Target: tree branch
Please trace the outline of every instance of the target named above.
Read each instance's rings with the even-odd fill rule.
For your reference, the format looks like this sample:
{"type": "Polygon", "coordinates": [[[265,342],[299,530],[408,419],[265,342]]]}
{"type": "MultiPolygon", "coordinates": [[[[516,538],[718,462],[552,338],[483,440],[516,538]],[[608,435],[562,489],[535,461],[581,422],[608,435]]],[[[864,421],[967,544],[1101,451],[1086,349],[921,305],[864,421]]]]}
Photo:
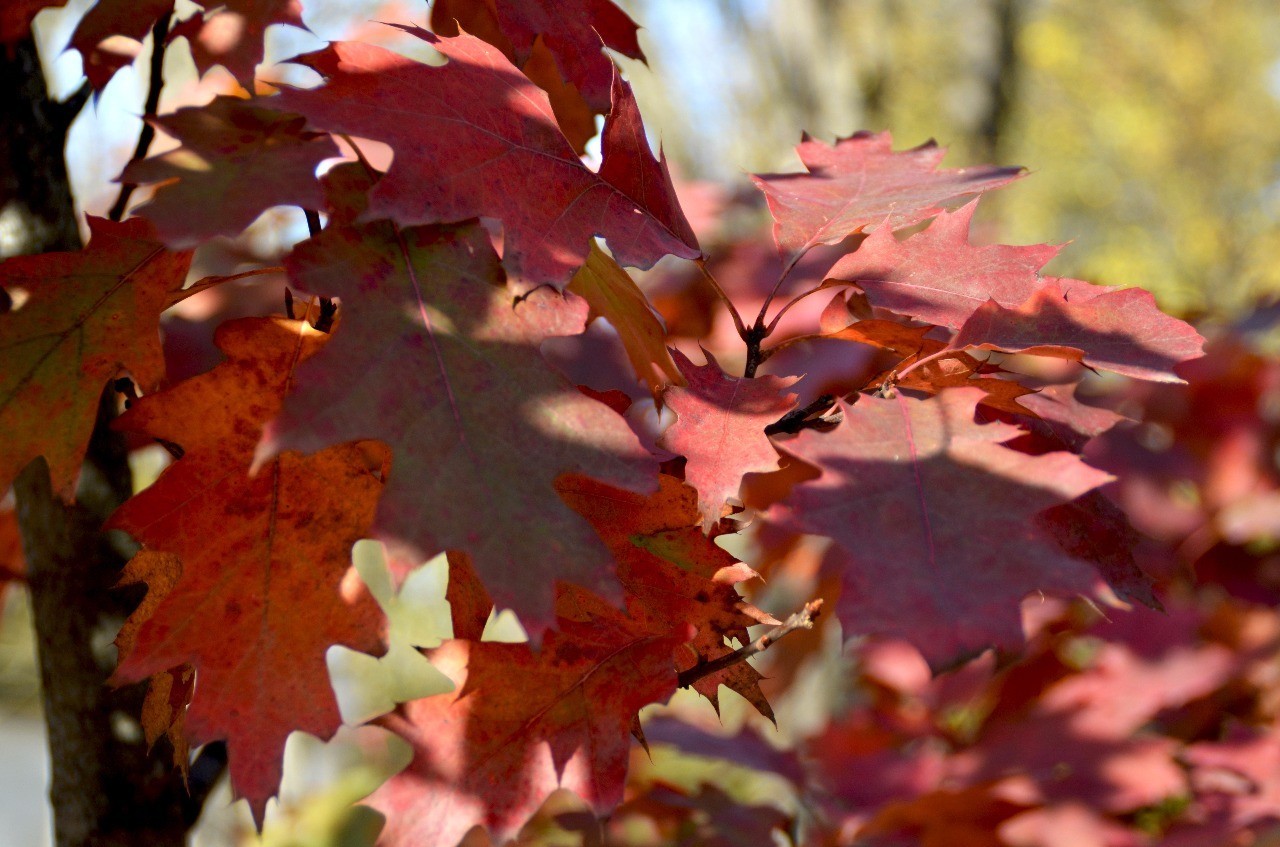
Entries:
{"type": "Polygon", "coordinates": [[[764,431],[766,435],[793,433],[798,432],[807,427],[819,425],[820,419],[812,416],[822,414],[833,406],[836,398],[830,394],[823,394],[802,408],[792,410],[775,422],[767,426],[764,431]]]}
{"type": "Polygon", "coordinates": [[[689,687],[704,678],[748,659],[762,652],[774,643],[792,632],[801,629],[812,629],[819,616],[824,601],[820,598],[811,601],[801,610],[791,615],[786,621],[770,630],[743,647],[718,659],[700,664],[679,673],[678,678],[678,686],[682,688],[689,687]]]}
{"type": "Polygon", "coordinates": [[[767,357],[762,351],[762,344],[769,332],[764,326],[754,325],[750,328],[745,330],[744,338],[747,348],[747,355],[744,370],[744,378],[754,378],[759,365],[763,363],[767,357]]]}
{"type": "Polygon", "coordinates": [[[314,210],[304,208],[303,210],[310,236],[313,237],[319,234],[322,229],[319,213],[314,210]]]}
{"type": "MultiPolygon", "coordinates": [[[[132,484],[124,438],[108,426],[116,408],[116,395],[108,389],[100,399],[98,417],[87,449],[74,504],[66,504],[52,486],[44,459],[31,461],[14,482],[18,518],[27,565],[50,756],[50,796],[57,847],[181,847],[207,791],[189,796],[179,773],[149,752],[134,719],[141,711],[145,684],[112,688],[105,685],[115,663],[109,640],[140,599],[140,586],[115,589],[126,552],[122,537],[100,529],[115,507],[131,494],[132,484]]],[[[88,92],[84,88],[62,106],[49,99],[35,44],[29,37],[0,53],[0,114],[5,115],[5,132],[0,134],[0,193],[15,213],[18,237],[0,244],[2,256],[80,249],[80,235],[63,156],[69,119],[88,92]]],[[[221,766],[209,759],[205,781],[221,766]]]]}
{"type": "MultiPolygon", "coordinates": [[[[138,161],[146,157],[156,132],[150,120],[157,116],[160,96],[164,84],[163,67],[172,17],[171,11],[157,20],[152,30],[152,50],[150,61],[148,92],[144,108],[143,125],[135,151],[130,161],[138,161]]],[[[111,220],[118,221],[124,217],[130,197],[137,187],[137,183],[123,183],[119,194],[108,215],[111,220]]]]}

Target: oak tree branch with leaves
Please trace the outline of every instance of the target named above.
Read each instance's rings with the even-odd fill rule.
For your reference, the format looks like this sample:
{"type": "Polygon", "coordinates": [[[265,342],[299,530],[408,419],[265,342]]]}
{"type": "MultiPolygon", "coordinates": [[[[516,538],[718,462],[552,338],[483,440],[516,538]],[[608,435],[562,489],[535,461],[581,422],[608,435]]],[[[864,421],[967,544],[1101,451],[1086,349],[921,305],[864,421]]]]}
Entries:
{"type": "Polygon", "coordinates": [[[1045,390],[992,353],[1058,359],[1148,382],[1179,383],[1176,367],[1201,355],[1202,337],[1159,310],[1148,292],[1041,275],[1057,247],[973,244],[969,233],[978,198],[1022,177],[1015,167],[942,168],[938,146],[895,151],[887,132],[799,143],[803,171],[755,176],[772,218],[779,274],[755,314],[743,310],[688,222],[664,158],[651,150],[635,97],[607,51],[642,60],[634,22],[607,0],[438,0],[423,20],[395,25],[440,56],[430,65],[363,41],[339,42],[292,60],[323,80],[309,89],[255,80],[267,25],[303,23],[298,0],[213,3],[178,21],[172,0],[97,0],[73,35],[88,78],[82,95],[59,107],[44,96],[28,28],[42,0],[0,9],[8,86],[5,197],[49,233],[0,265],[0,490],[13,486],[36,615],[54,768],[53,799],[59,845],[181,844],[223,762],[259,825],[280,783],[285,740],[294,730],[329,739],[342,723],[324,657],[334,644],[378,656],[385,648],[385,616],[351,571],[352,544],[364,537],[384,542],[397,577],[447,552],[454,638],[425,652],[456,690],[405,703],[375,722],[410,743],[414,759],[367,800],[387,818],[380,845],[454,845],[477,825],[499,840],[513,837],[557,787],[571,790],[601,817],[620,806],[639,711],[689,686],[714,704],[723,685],[774,717],[751,658],[821,617],[837,616],[846,635],[892,636],[913,644],[937,673],[992,649],[1008,657],[1024,647],[1019,605],[1027,595],[1094,596],[1104,583],[1120,599],[1156,607],[1151,579],[1135,563],[1128,523],[1097,491],[1113,477],[1081,458],[1100,411],[1075,399],[1073,382],[1045,390]],[[82,248],[60,158],[67,116],[130,60],[108,49],[114,36],[152,40],[147,125],[110,216],[89,218],[82,248]],[[288,305],[217,326],[221,364],[185,379],[166,378],[164,312],[189,297],[283,271],[288,305]],[[824,540],[839,599],[813,597],[774,617],[739,591],[759,576],[724,540],[761,529],[824,540]],[[742,343],[728,370],[709,353],[678,349],[631,271],[663,262],[689,267],[730,316],[742,343]],[[274,265],[191,281],[192,252],[282,205],[304,209],[311,232],[274,265]],[[624,384],[580,386],[543,354],[547,340],[581,337],[593,322],[607,322],[633,371],[624,384]],[[184,39],[200,70],[224,66],[246,90],[160,115],[164,50],[184,39]],[[859,345],[881,365],[833,393],[778,354],[817,341],[859,345]],[[156,482],[134,493],[125,450],[143,443],[162,444],[173,458],[156,482]],[[481,639],[491,608],[513,609],[531,637],[518,645],[481,639]],[[126,757],[108,718],[116,707],[141,717],[147,738],[126,757]],[[228,51],[212,53],[203,34],[227,15],[238,15],[243,34],[228,51]],[[39,184],[20,179],[19,134],[39,139],[39,184]],[[91,646],[95,630],[120,626],[109,680],[91,646]],[[807,330],[783,332],[783,318],[821,300],[826,306],[807,330]],[[143,749],[166,735],[180,776],[143,749]],[[1046,420],[1073,437],[1027,445],[1046,420]],[[598,165],[582,154],[602,115],[598,165]],[[148,156],[157,129],[180,146],[148,156]],[[391,149],[389,164],[368,153],[371,141],[391,149]]]}

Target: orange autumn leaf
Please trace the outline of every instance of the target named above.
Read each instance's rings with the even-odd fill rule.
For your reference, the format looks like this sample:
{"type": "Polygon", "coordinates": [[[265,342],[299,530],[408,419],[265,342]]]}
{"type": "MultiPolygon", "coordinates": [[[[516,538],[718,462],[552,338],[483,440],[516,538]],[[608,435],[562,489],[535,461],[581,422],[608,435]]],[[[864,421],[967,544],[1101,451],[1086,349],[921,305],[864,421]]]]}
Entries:
{"type": "Polygon", "coordinates": [[[574,791],[599,814],[606,814],[622,801],[632,732],[640,708],[665,701],[676,691],[677,675],[669,657],[687,628],[664,637],[585,590],[561,582],[557,598],[558,628],[547,631],[540,650],[527,644],[452,640],[427,653],[433,665],[453,681],[456,691],[409,702],[376,722],[409,743],[414,756],[407,768],[382,785],[372,796],[369,803],[388,817],[379,843],[390,845],[453,845],[474,825],[486,826],[501,843],[512,837],[552,792],[561,787],[574,791]]]}
{"type": "MultiPolygon", "coordinates": [[[[688,623],[695,627],[694,637],[678,646],[673,658],[680,671],[726,656],[734,650],[724,639],[735,638],[742,644],[748,643],[747,626],[780,623],[745,601],[734,588],[736,584],[758,577],[754,570],[740,562],[701,531],[697,491],[673,477],[661,475],[659,491],[646,496],[622,490],[580,475],[565,475],[555,485],[562,499],[590,522],[615,558],[619,580],[624,586],[629,615],[660,633],[668,633],[688,623]]],[[[773,712],[758,685],[762,677],[749,663],[741,662],[696,681],[692,686],[718,708],[718,688],[723,684],[743,696],[768,718],[773,712]]]]}
{"type": "Polygon", "coordinates": [[[375,602],[353,576],[350,547],[368,531],[382,485],[366,444],[343,444],[309,456],[288,452],[251,473],[254,454],[264,423],[277,413],[299,363],[322,347],[328,337],[299,320],[258,318],[224,322],[214,338],[229,359],[211,371],[136,402],[118,421],[117,427],[180,445],[185,454],[151,486],[124,504],[108,525],[128,532],[145,547],[125,574],[165,593],[157,603],[147,599],[123,629],[117,682],[132,682],[190,664],[196,669],[197,688],[186,716],[186,732],[191,744],[227,739],[233,790],[248,799],[258,821],[279,783],[284,740],[295,729],[329,739],[340,724],[337,702],[330,687],[324,652],[335,643],[374,654],[383,651],[383,620],[375,602]],[[171,554],[167,568],[152,568],[139,559],[157,553],[171,554]]]}
{"type": "Polygon", "coordinates": [[[638,377],[644,381],[656,397],[666,385],[685,385],[686,381],[673,360],[667,346],[666,331],[644,294],[624,269],[594,243],[586,260],[570,282],[568,290],[584,298],[590,306],[592,316],[604,317],[613,326],[638,377]]]}

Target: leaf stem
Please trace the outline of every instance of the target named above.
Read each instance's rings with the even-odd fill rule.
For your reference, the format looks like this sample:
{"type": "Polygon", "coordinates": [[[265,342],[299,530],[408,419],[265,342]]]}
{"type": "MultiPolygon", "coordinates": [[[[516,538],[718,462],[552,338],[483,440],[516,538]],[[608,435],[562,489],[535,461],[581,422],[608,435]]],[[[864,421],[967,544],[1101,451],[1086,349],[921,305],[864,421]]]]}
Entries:
{"type": "Polygon", "coordinates": [[[319,234],[322,229],[318,211],[303,208],[303,210],[310,236],[313,237],[319,234]]]}
{"type": "Polygon", "coordinates": [[[776,328],[781,319],[791,308],[804,299],[815,293],[828,289],[820,285],[801,294],[789,301],[769,323],[767,329],[770,335],[776,328]]]}
{"type": "Polygon", "coordinates": [[[736,651],[709,662],[701,663],[678,674],[678,686],[682,688],[689,687],[702,679],[748,659],[762,652],[774,643],[792,632],[801,629],[812,629],[819,616],[824,601],[820,598],[811,601],[801,610],[793,614],[785,621],[736,651]]]}
{"type": "Polygon", "coordinates": [[[747,346],[747,355],[744,370],[744,378],[754,378],[758,367],[768,358],[768,354],[762,351],[761,346],[768,333],[765,328],[753,325],[746,333],[744,340],[747,346]]]}
{"type": "Polygon", "coordinates": [[[901,371],[891,374],[891,378],[896,382],[902,379],[913,371],[926,364],[951,356],[955,356],[962,351],[949,347],[945,347],[914,362],[901,371]]]}
{"type": "Polygon", "coordinates": [[[837,399],[831,394],[822,394],[804,407],[792,410],[784,415],[777,421],[765,427],[764,431],[766,435],[795,433],[808,426],[815,425],[814,415],[824,413],[834,405],[837,399]]]}
{"type": "Polygon", "coordinates": [[[764,302],[754,324],[756,328],[764,330],[768,308],[790,274],[803,256],[805,252],[800,252],[792,257],[782,271],[776,283],[764,302]]]}
{"type": "MultiPolygon", "coordinates": [[[[146,157],[156,132],[151,120],[157,116],[161,92],[164,84],[163,71],[164,61],[173,13],[170,11],[157,20],[152,29],[152,50],[150,61],[148,91],[144,107],[143,124],[135,150],[130,162],[138,161],[146,157]]],[[[137,187],[136,183],[122,183],[120,192],[108,215],[111,220],[119,222],[123,218],[132,194],[137,187]]]]}
{"type": "Polygon", "coordinates": [[[697,258],[694,263],[710,286],[728,310],[734,322],[737,331],[740,337],[746,340],[747,336],[747,330],[740,314],[724,290],[706,266],[705,258],[697,258]]]}

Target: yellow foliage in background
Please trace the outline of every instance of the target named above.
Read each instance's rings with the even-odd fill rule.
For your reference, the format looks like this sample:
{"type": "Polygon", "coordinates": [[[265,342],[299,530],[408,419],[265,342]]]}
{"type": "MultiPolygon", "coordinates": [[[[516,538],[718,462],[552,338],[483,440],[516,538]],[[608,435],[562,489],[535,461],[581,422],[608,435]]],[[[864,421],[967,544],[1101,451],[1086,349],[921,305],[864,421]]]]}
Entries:
{"type": "Polygon", "coordinates": [[[1028,166],[1033,176],[987,200],[987,221],[998,220],[1000,237],[1017,242],[1074,242],[1048,269],[1110,285],[1140,285],[1154,291],[1164,308],[1185,314],[1233,315],[1280,291],[1280,5],[1272,0],[974,0],[635,0],[633,10],[650,28],[651,80],[632,66],[646,113],[686,175],[719,178],[795,166],[788,155],[802,128],[826,138],[862,129],[892,129],[899,146],[913,146],[932,137],[951,148],[950,166],[988,161],[1028,166]],[[687,92],[688,102],[661,102],[658,88],[687,92]]]}

